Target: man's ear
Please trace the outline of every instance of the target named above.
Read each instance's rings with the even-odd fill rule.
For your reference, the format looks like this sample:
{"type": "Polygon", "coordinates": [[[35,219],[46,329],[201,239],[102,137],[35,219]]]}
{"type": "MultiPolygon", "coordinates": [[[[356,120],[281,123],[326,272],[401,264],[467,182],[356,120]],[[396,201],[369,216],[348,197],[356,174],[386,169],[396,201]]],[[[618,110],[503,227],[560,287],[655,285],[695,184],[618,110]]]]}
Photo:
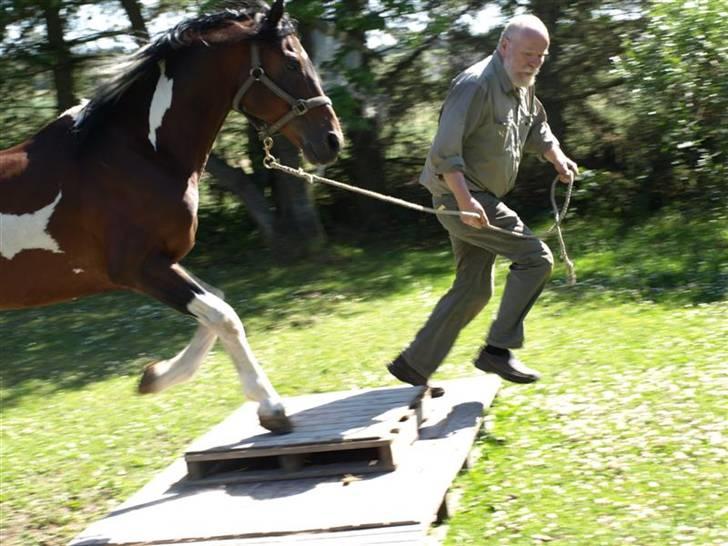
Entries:
{"type": "Polygon", "coordinates": [[[508,39],[506,38],[502,38],[498,43],[497,47],[497,51],[498,51],[502,54],[504,54],[506,50],[507,46],[508,39]]]}

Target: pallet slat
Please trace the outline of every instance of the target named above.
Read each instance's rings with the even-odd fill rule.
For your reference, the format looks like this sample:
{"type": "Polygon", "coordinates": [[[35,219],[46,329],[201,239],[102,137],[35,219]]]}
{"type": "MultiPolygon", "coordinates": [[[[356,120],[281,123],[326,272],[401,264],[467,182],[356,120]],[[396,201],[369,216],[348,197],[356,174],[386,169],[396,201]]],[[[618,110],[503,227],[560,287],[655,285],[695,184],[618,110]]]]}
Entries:
{"type": "Polygon", "coordinates": [[[400,388],[359,392],[333,396],[329,394],[306,397],[293,404],[292,419],[303,420],[302,415],[306,413],[306,425],[297,428],[295,433],[282,437],[269,434],[259,435],[257,423],[244,422],[250,415],[250,409],[244,407],[200,439],[185,454],[188,470],[188,481],[195,486],[206,482],[217,484],[349,474],[359,474],[394,470],[401,455],[397,452],[403,450],[416,439],[418,426],[422,419],[418,412],[425,392],[424,388],[400,388]],[[331,408],[332,400],[337,404],[336,412],[331,408]]]}

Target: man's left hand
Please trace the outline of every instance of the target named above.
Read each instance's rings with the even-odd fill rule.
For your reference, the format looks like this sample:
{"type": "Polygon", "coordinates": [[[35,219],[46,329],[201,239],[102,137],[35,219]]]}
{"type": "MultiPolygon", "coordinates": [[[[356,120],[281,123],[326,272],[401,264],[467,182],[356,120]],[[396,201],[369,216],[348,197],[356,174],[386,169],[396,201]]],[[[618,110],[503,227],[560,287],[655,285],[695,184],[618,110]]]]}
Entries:
{"type": "Polygon", "coordinates": [[[554,166],[559,176],[559,180],[564,183],[571,183],[578,174],[578,167],[576,163],[564,154],[560,147],[557,146],[552,148],[547,152],[544,155],[554,166]]]}

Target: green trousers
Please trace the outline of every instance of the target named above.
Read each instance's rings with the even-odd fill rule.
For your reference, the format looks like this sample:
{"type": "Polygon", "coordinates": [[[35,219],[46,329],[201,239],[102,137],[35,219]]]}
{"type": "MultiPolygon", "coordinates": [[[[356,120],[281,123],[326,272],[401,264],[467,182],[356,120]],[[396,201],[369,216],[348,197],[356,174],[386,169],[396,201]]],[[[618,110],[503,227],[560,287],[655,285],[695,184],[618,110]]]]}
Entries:
{"type": "MultiPolygon", "coordinates": [[[[461,330],[485,307],[493,293],[493,266],[497,255],[503,256],[512,262],[509,271],[499,310],[484,341],[500,348],[520,348],[524,339],[523,321],[540,294],[552,271],[553,257],[547,245],[535,237],[514,211],[507,207],[501,200],[486,192],[473,192],[473,196],[481,203],[491,224],[507,232],[474,228],[463,223],[458,216],[437,215],[439,220],[450,236],[456,267],[456,275],[451,288],[439,301],[426,323],[403,353],[405,361],[426,378],[433,374],[451,349],[461,330]]],[[[434,208],[459,209],[452,194],[433,197],[434,208]]]]}

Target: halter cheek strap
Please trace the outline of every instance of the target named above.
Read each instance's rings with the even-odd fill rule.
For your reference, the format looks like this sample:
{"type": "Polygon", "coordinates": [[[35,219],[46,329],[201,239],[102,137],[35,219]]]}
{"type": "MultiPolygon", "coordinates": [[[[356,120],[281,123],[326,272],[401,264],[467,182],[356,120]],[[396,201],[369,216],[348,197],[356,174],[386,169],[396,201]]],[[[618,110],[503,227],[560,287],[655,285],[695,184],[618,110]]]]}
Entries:
{"type": "Polygon", "coordinates": [[[237,111],[247,115],[241,104],[243,98],[254,83],[259,82],[267,87],[276,95],[287,102],[291,106],[291,110],[272,125],[259,129],[259,135],[262,140],[275,134],[295,117],[304,115],[311,109],[322,106],[327,106],[332,104],[331,98],[323,95],[304,99],[296,99],[282,89],[266,75],[261,63],[258,46],[255,42],[251,42],[251,67],[249,76],[236,93],[231,106],[237,111]]]}

